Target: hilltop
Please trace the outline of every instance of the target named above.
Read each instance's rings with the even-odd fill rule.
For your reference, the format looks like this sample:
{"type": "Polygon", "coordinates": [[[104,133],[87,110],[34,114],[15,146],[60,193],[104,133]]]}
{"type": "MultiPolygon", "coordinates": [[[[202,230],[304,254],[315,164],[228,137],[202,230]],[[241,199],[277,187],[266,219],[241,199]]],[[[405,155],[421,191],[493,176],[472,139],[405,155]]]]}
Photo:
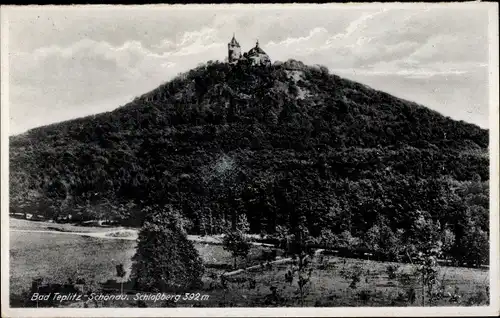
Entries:
{"type": "Polygon", "coordinates": [[[487,258],[471,251],[484,249],[483,243],[488,231],[488,131],[469,123],[453,120],[427,108],[329,73],[325,67],[307,65],[291,60],[266,67],[210,62],[185,73],[113,111],[38,128],[10,138],[10,203],[12,211],[31,211],[54,218],[71,214],[73,219],[107,218],[134,225],[141,224],[144,206],[172,204],[191,222],[190,232],[205,234],[219,233],[223,224],[235,220],[239,214],[246,214],[253,233],[274,233],[278,225],[290,227],[305,225],[313,238],[332,234],[337,241],[375,246],[367,234],[374,233],[394,245],[399,240],[412,241],[412,227],[417,220],[425,219],[428,225],[454,236],[449,251],[456,258],[487,258]]]}

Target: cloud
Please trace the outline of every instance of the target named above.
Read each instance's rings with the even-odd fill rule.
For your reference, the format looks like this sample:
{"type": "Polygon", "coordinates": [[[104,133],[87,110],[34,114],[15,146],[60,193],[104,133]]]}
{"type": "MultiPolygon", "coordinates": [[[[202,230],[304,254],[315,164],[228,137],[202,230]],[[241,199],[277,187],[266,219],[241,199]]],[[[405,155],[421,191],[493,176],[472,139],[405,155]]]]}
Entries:
{"type": "MultiPolygon", "coordinates": [[[[464,74],[480,65],[479,61],[487,60],[484,54],[487,50],[485,34],[474,29],[470,30],[463,28],[463,24],[457,24],[457,18],[452,19],[447,16],[443,16],[444,11],[426,9],[422,10],[404,10],[400,9],[390,10],[384,10],[365,12],[360,14],[342,29],[335,32],[329,32],[323,27],[317,26],[310,30],[307,36],[290,37],[278,43],[270,41],[267,45],[273,53],[279,56],[284,55],[284,49],[288,54],[292,53],[307,61],[326,65],[334,69],[352,69],[352,73],[369,73],[374,75],[391,73],[403,76],[433,76],[437,74],[464,74]],[[454,31],[455,27],[461,30],[461,35],[454,31]],[[444,18],[445,24],[439,24],[440,18],[444,18]],[[427,31],[426,26],[432,30],[427,31]]],[[[477,17],[471,23],[479,23],[477,17]]],[[[457,15],[465,15],[461,10],[457,15]]]]}
{"type": "MultiPolygon", "coordinates": [[[[429,10],[407,9],[377,10],[335,10],[321,9],[293,10],[275,9],[261,10],[251,9],[200,11],[193,15],[188,11],[162,12],[138,11],[136,19],[131,20],[128,12],[114,18],[105,14],[92,15],[75,12],[80,23],[74,23],[71,14],[57,15],[53,13],[42,19],[45,13],[41,12],[12,22],[9,57],[12,125],[18,131],[40,122],[49,123],[63,113],[76,117],[85,115],[98,109],[109,110],[157,86],[178,74],[208,60],[223,60],[227,53],[225,47],[234,31],[244,50],[248,50],[257,38],[272,60],[300,59],[307,64],[323,64],[335,72],[361,80],[380,82],[383,90],[384,79],[397,77],[409,85],[416,85],[418,79],[466,76],[479,70],[484,70],[488,60],[487,19],[476,10],[429,10]],[[39,116],[40,120],[30,121],[29,116],[39,116]],[[92,25],[99,25],[98,31],[92,25]]],[[[415,99],[426,100],[430,98],[415,95],[415,99]]],[[[387,89],[398,86],[395,80],[387,89]]],[[[413,87],[406,87],[409,92],[415,91],[413,87]]]]}
{"type": "Polygon", "coordinates": [[[315,27],[317,28],[312,29],[307,36],[294,38],[288,38],[278,43],[271,41],[266,46],[273,46],[288,47],[294,45],[303,45],[305,46],[313,44],[318,40],[324,39],[328,35],[328,31],[324,28],[320,27],[315,27]]]}
{"type": "Polygon", "coordinates": [[[105,80],[113,82],[117,82],[134,79],[140,82],[146,76],[155,78],[166,76],[158,65],[167,68],[171,68],[177,65],[179,61],[186,57],[200,55],[220,48],[225,44],[215,42],[216,38],[213,29],[203,29],[196,32],[187,32],[183,34],[179,44],[167,39],[160,42],[152,49],[144,47],[141,42],[136,40],[128,41],[116,46],[104,41],[95,41],[91,39],[84,39],[65,47],[53,45],[39,48],[31,52],[19,52],[10,54],[10,66],[12,77],[12,83],[26,85],[56,85],[71,81],[99,86],[98,82],[105,80]]]}
{"type": "Polygon", "coordinates": [[[179,46],[183,47],[191,45],[197,43],[201,43],[208,44],[214,42],[215,42],[216,38],[217,38],[215,29],[205,27],[198,31],[188,32],[183,33],[181,40],[179,42],[179,46]]]}
{"type": "MultiPolygon", "coordinates": [[[[473,43],[476,42],[458,35],[445,34],[443,35],[436,35],[431,37],[423,44],[416,49],[408,58],[416,63],[425,63],[431,61],[451,61],[458,62],[481,61],[486,60],[487,47],[473,43]]],[[[483,42],[487,42],[485,38],[483,42]]]]}
{"type": "Polygon", "coordinates": [[[327,41],[327,45],[332,44],[342,39],[348,39],[356,33],[361,33],[366,30],[369,26],[369,22],[377,16],[384,13],[390,11],[387,9],[383,9],[377,12],[371,13],[366,13],[362,15],[357,19],[351,22],[347,27],[343,33],[336,34],[327,41]]]}
{"type": "Polygon", "coordinates": [[[360,72],[355,74],[351,72],[338,72],[339,75],[352,79],[394,95],[398,97],[416,102],[457,120],[463,120],[474,123],[482,127],[487,128],[489,123],[488,90],[488,70],[485,68],[481,68],[474,71],[467,72],[466,74],[454,74],[450,72],[441,74],[436,73],[432,76],[423,76],[387,73],[373,74],[360,72]]]}
{"type": "Polygon", "coordinates": [[[212,59],[222,59],[226,50],[222,49],[226,44],[218,39],[217,30],[205,27],[199,30],[182,32],[175,38],[166,38],[149,47],[144,46],[140,40],[129,40],[117,45],[106,41],[98,41],[88,38],[84,38],[69,45],[51,45],[37,48],[30,52],[11,52],[9,56],[11,121],[13,131],[18,132],[30,127],[32,123],[37,121],[26,120],[28,112],[35,116],[61,120],[71,118],[70,114],[81,116],[88,115],[96,112],[96,106],[103,111],[113,109],[154,88],[178,74],[195,66],[201,61],[212,59]]]}
{"type": "MultiPolygon", "coordinates": [[[[154,53],[142,47],[141,43],[136,41],[125,42],[123,45],[115,47],[104,41],[96,41],[85,39],[67,47],[52,46],[38,49],[30,53],[11,54],[10,66],[13,82],[25,85],[40,85],[42,89],[48,87],[58,88],[75,86],[74,97],[78,98],[78,88],[85,87],[98,89],[98,81],[106,81],[107,85],[127,80],[133,74],[154,72],[157,68],[158,62],[165,62],[168,58],[168,54],[163,55],[154,53]]],[[[113,90],[112,86],[105,89],[113,90]]]]}
{"type": "Polygon", "coordinates": [[[163,51],[165,50],[168,51],[175,49],[176,45],[177,46],[175,42],[170,40],[171,39],[165,39],[161,41],[160,42],[160,43],[151,45],[153,49],[155,49],[163,51]]]}

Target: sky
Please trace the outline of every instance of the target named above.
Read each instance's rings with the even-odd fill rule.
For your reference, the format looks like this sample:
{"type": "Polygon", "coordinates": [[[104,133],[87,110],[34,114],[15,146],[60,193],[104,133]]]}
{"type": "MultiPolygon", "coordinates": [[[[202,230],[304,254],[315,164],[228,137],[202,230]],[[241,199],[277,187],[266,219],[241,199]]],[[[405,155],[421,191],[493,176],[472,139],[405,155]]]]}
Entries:
{"type": "Polygon", "coordinates": [[[458,5],[383,6],[379,5],[303,5],[169,6],[17,7],[2,8],[2,28],[7,27],[2,36],[2,46],[8,48],[8,99],[11,135],[21,133],[34,127],[111,110],[123,105],[181,73],[209,60],[224,60],[227,55],[227,44],[234,33],[244,52],[254,46],[256,39],[273,61],[293,58],[308,64],[320,64],[328,67],[331,72],[405,99],[412,100],[453,118],[488,128],[489,92],[488,86],[489,64],[488,12],[492,7],[477,4],[468,6],[458,5]]]}

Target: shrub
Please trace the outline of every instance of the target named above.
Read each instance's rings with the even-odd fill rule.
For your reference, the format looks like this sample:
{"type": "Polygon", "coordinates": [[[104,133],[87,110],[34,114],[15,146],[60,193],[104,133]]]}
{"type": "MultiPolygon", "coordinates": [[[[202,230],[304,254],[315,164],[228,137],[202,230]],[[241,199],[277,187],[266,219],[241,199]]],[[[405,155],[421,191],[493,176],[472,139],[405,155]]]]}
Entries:
{"type": "Polygon", "coordinates": [[[399,270],[399,266],[395,265],[388,265],[386,268],[386,269],[388,276],[389,279],[395,279],[397,276],[397,271],[399,270]]]}
{"type": "Polygon", "coordinates": [[[164,291],[172,288],[176,289],[195,288],[201,286],[201,279],[204,269],[201,259],[193,244],[187,238],[186,233],[182,231],[176,213],[169,209],[161,209],[148,217],[139,233],[138,244],[137,251],[133,258],[133,264],[131,277],[139,290],[154,291],[164,291]]]}
{"type": "Polygon", "coordinates": [[[230,231],[225,234],[223,240],[223,248],[228,251],[232,253],[234,261],[234,268],[236,268],[236,261],[237,257],[245,257],[248,255],[250,248],[250,244],[247,240],[242,232],[238,231],[230,231]]]}
{"type": "Polygon", "coordinates": [[[369,301],[372,295],[372,293],[368,290],[361,290],[358,294],[359,299],[365,304],[369,301]]]}
{"type": "Polygon", "coordinates": [[[488,305],[489,301],[489,299],[488,294],[481,290],[480,290],[475,293],[466,301],[466,305],[469,306],[481,306],[488,305]]]}

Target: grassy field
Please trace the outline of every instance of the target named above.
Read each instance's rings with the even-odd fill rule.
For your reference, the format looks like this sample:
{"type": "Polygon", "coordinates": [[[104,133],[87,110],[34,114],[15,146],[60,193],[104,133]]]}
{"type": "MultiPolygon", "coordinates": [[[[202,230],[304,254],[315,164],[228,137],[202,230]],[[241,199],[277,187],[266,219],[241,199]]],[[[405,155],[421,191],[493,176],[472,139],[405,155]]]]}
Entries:
{"type": "Polygon", "coordinates": [[[68,277],[73,277],[77,274],[81,275],[90,281],[100,282],[109,279],[113,279],[116,272],[115,265],[122,262],[127,268],[131,263],[131,258],[135,252],[136,241],[102,239],[83,236],[45,233],[10,232],[10,277],[11,293],[17,293],[30,288],[32,279],[40,276],[51,280],[56,283],[65,283],[68,277]]]}
{"type": "Polygon", "coordinates": [[[48,222],[36,221],[22,220],[24,219],[9,218],[9,225],[10,229],[19,230],[57,230],[67,232],[79,232],[83,233],[100,232],[107,232],[112,230],[116,230],[123,229],[123,227],[104,227],[80,226],[69,224],[52,223],[48,222]]]}
{"type": "MultiPolygon", "coordinates": [[[[313,265],[313,272],[311,282],[306,288],[303,306],[312,307],[392,306],[422,306],[420,295],[421,290],[419,284],[412,283],[403,285],[399,279],[400,275],[411,271],[411,265],[394,264],[399,267],[396,278],[389,278],[386,268],[390,263],[332,257],[328,257],[324,263],[317,263],[313,265]],[[351,274],[361,269],[360,281],[354,289],[350,286],[352,281],[351,274]],[[413,303],[407,300],[406,293],[410,287],[416,288],[416,298],[413,303]]],[[[274,265],[272,269],[246,273],[228,278],[227,288],[222,288],[218,277],[209,277],[213,271],[209,271],[204,279],[205,285],[203,289],[191,292],[208,297],[204,300],[181,300],[177,302],[147,301],[141,306],[152,307],[261,307],[274,306],[297,307],[301,305],[296,278],[291,284],[285,281],[284,276],[291,264],[274,265]],[[276,287],[279,300],[273,299],[270,287],[276,287]],[[251,280],[255,280],[255,287],[250,284],[251,280]]],[[[427,298],[425,306],[475,306],[488,304],[488,270],[442,267],[439,274],[445,285],[445,290],[458,293],[461,297],[457,302],[451,303],[447,297],[430,303],[427,298]]],[[[125,307],[138,306],[138,302],[133,300],[133,293],[127,301],[100,301],[97,307],[125,307]]],[[[84,303],[71,303],[70,307],[82,307],[84,303]]],[[[95,307],[92,303],[89,307],[95,307]]]]}
{"type": "MultiPolygon", "coordinates": [[[[89,281],[93,281],[97,283],[116,278],[114,276],[116,272],[115,265],[121,263],[128,269],[131,265],[131,259],[135,252],[136,242],[127,240],[116,240],[64,234],[35,232],[18,232],[14,230],[51,230],[56,228],[66,232],[98,232],[114,230],[110,228],[88,227],[11,219],[10,224],[10,254],[10,287],[11,293],[18,294],[30,287],[33,278],[42,277],[49,279],[55,283],[63,283],[67,281],[68,277],[83,276],[89,281]]],[[[218,273],[230,268],[233,261],[231,254],[218,245],[195,243],[195,246],[198,250],[207,268],[207,273],[211,270],[218,273]]],[[[252,247],[250,257],[259,255],[260,247],[252,247]]],[[[239,261],[238,266],[245,262],[239,261]]]]}
{"type": "MultiPolygon", "coordinates": [[[[406,298],[398,295],[405,295],[410,287],[415,288],[417,298],[413,305],[421,304],[420,294],[421,290],[420,285],[414,282],[403,285],[398,278],[404,273],[411,273],[412,266],[408,264],[393,264],[399,267],[396,278],[390,279],[386,269],[389,263],[332,257],[328,257],[323,264],[313,264],[313,273],[311,277],[311,283],[306,287],[305,306],[384,306],[405,306],[410,305],[406,298]],[[355,289],[351,288],[352,274],[357,271],[361,271],[360,280],[355,289]]],[[[277,287],[278,295],[285,300],[281,306],[297,306],[300,302],[296,278],[291,284],[285,282],[284,275],[291,265],[279,265],[270,270],[245,274],[241,275],[241,282],[234,282],[229,284],[228,291],[218,296],[227,298],[236,306],[243,306],[250,305],[257,306],[267,304],[264,295],[271,294],[271,286],[277,287]],[[249,288],[248,279],[254,279],[256,283],[256,289],[249,288]]],[[[486,289],[489,284],[489,271],[463,268],[440,267],[439,278],[443,280],[445,290],[454,293],[456,290],[461,297],[459,304],[467,305],[472,297],[477,297],[478,293],[488,294],[486,289]]],[[[432,305],[451,305],[448,299],[442,299],[432,305]]]]}
{"type": "MultiPolygon", "coordinates": [[[[127,269],[131,264],[131,259],[135,252],[136,241],[118,240],[54,233],[26,232],[10,231],[10,282],[11,294],[19,294],[30,287],[32,279],[41,276],[58,283],[64,283],[68,277],[75,277],[75,273],[82,275],[88,281],[101,282],[115,278],[115,265],[122,262],[127,269]]],[[[306,286],[304,306],[396,306],[421,305],[421,286],[414,281],[403,283],[400,278],[413,269],[411,264],[391,264],[398,266],[395,277],[390,278],[386,267],[392,263],[331,257],[324,257],[324,261],[314,260],[310,285],[306,286]],[[415,288],[416,298],[413,303],[409,302],[407,295],[410,288],[415,288]],[[359,282],[352,289],[352,274],[359,272],[359,282]]],[[[233,262],[231,254],[218,245],[194,243],[206,266],[204,289],[196,292],[210,297],[207,301],[182,301],[168,306],[208,306],[212,307],[227,306],[298,306],[300,302],[296,278],[291,284],[285,281],[284,276],[291,264],[283,264],[240,274],[228,278],[227,288],[222,288],[219,275],[231,270],[233,262]],[[276,287],[279,301],[273,300],[270,296],[272,286],[276,287]],[[255,281],[255,287],[250,282],[255,281]]],[[[486,304],[489,284],[489,270],[479,269],[440,267],[439,279],[444,283],[444,290],[461,296],[458,305],[473,305],[486,304]]],[[[11,220],[11,229],[47,230],[47,227],[59,226],[64,230],[82,231],[104,230],[109,232],[110,228],[91,228],[40,222],[17,220],[11,220]]],[[[263,247],[252,246],[248,262],[238,259],[238,266],[259,264],[263,247]]],[[[135,302],[102,302],[98,306],[136,306],[135,302]]],[[[428,305],[450,305],[449,299],[445,298],[428,305]]],[[[165,306],[163,302],[150,303],[146,302],[146,306],[165,306]]],[[[67,305],[81,307],[83,303],[74,303],[67,305]]]]}

